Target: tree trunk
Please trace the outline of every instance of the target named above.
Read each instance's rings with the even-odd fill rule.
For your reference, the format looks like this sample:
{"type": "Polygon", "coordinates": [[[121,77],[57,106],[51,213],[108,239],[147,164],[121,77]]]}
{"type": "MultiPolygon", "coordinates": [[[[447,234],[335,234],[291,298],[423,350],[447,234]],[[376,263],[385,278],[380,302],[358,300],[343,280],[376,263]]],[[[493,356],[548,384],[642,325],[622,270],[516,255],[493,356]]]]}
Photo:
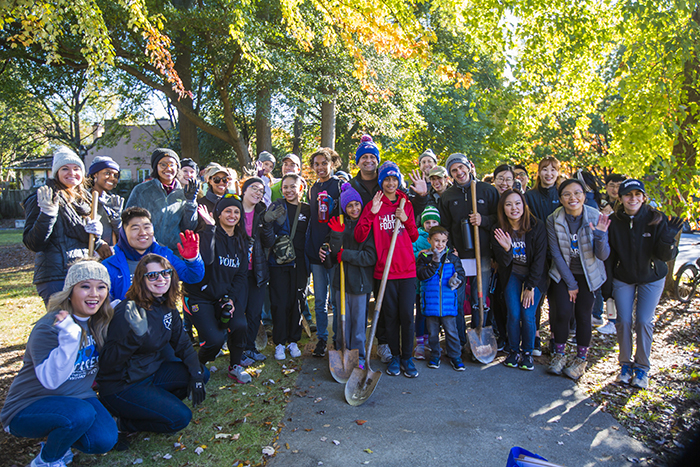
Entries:
{"type": "MultiPolygon", "coordinates": [[[[180,139],[180,156],[183,158],[190,158],[199,164],[200,160],[199,154],[197,128],[193,121],[186,117],[178,108],[178,116],[180,139]]],[[[188,44],[183,44],[183,47],[178,47],[179,51],[175,65],[175,69],[182,81],[185,89],[192,90],[191,53],[188,44]]],[[[181,98],[180,103],[189,110],[194,113],[193,100],[188,96],[181,98]]],[[[177,42],[181,42],[184,38],[179,38],[177,42]]]]}
{"type": "Polygon", "coordinates": [[[294,135],[293,142],[293,147],[292,152],[298,156],[302,160],[302,149],[301,147],[303,131],[304,111],[301,107],[297,107],[294,121],[293,134],[294,135]]]}
{"type": "Polygon", "coordinates": [[[256,150],[258,155],[263,151],[272,152],[271,123],[270,125],[271,107],[271,94],[268,85],[262,85],[257,92],[256,105],[256,150]]]}
{"type": "Polygon", "coordinates": [[[335,92],[328,90],[323,92],[324,96],[324,100],[322,103],[321,140],[321,146],[333,149],[335,148],[335,92]]]}

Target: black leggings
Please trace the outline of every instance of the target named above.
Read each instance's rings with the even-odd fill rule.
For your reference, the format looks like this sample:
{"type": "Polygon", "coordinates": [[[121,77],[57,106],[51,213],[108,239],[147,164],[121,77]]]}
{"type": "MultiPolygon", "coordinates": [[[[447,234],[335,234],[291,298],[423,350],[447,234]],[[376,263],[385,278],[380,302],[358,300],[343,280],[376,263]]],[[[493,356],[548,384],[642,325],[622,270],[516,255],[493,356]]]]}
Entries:
{"type": "Polygon", "coordinates": [[[393,356],[400,355],[403,360],[411,358],[413,349],[414,337],[414,316],[415,294],[415,278],[407,279],[392,279],[387,281],[382,307],[379,315],[384,315],[385,335],[393,356]]]}
{"type": "Polygon", "coordinates": [[[592,333],[591,326],[591,314],[594,303],[595,294],[589,290],[585,275],[573,275],[578,283],[579,291],[575,303],[570,302],[569,298],[568,287],[563,279],[558,283],[552,281],[549,289],[550,299],[554,300],[556,304],[556,312],[553,318],[550,316],[551,325],[554,335],[555,344],[562,344],[566,343],[569,333],[569,325],[572,315],[576,319],[576,336],[577,346],[589,347],[592,333]]]}
{"type": "Polygon", "coordinates": [[[301,337],[302,328],[300,324],[301,314],[300,300],[303,296],[304,291],[298,289],[298,272],[295,266],[282,266],[280,267],[270,267],[270,294],[271,312],[273,323],[273,341],[275,345],[285,345],[298,342],[301,337]]]}
{"type": "Polygon", "coordinates": [[[233,317],[229,321],[227,327],[222,329],[219,322],[215,316],[216,303],[189,297],[186,301],[187,306],[185,312],[189,314],[192,322],[198,332],[200,347],[198,355],[201,364],[215,360],[216,356],[227,340],[231,365],[240,365],[242,353],[246,345],[246,338],[247,324],[244,306],[238,306],[234,311],[233,317]]]}
{"type": "Polygon", "coordinates": [[[245,312],[247,323],[247,339],[246,350],[252,351],[257,349],[255,347],[255,342],[261,322],[262,308],[265,295],[267,291],[267,285],[265,284],[260,287],[257,286],[257,280],[254,271],[250,270],[248,273],[248,293],[247,304],[245,312]]]}

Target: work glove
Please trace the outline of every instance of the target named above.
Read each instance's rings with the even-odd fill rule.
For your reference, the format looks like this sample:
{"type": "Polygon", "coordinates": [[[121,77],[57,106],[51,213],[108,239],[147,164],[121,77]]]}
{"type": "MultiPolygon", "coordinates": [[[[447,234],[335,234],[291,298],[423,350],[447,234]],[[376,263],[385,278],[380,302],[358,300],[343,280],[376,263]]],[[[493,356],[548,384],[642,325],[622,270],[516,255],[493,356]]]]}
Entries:
{"type": "Polygon", "coordinates": [[[95,219],[87,220],[87,221],[84,227],[85,231],[89,234],[95,235],[98,238],[100,238],[103,232],[103,227],[100,221],[100,215],[95,219]]]}
{"type": "Polygon", "coordinates": [[[675,237],[681,230],[685,221],[679,217],[673,216],[669,219],[668,224],[668,230],[670,235],[675,238],[675,237]]]}
{"type": "Polygon", "coordinates": [[[189,398],[191,399],[193,407],[195,407],[203,402],[206,398],[206,394],[204,380],[201,370],[198,375],[190,378],[188,390],[189,398]]]}
{"type": "Polygon", "coordinates": [[[437,250],[430,250],[432,251],[432,255],[431,260],[436,263],[439,263],[440,261],[440,256],[437,250]]]}
{"type": "Polygon", "coordinates": [[[59,205],[58,200],[54,199],[53,190],[45,185],[40,187],[37,191],[37,203],[39,207],[41,212],[51,217],[55,217],[58,215],[59,205]]]}
{"type": "Polygon", "coordinates": [[[282,204],[278,204],[274,209],[268,209],[265,214],[263,219],[265,223],[270,223],[274,221],[278,221],[278,224],[282,225],[284,222],[284,217],[283,217],[286,213],[286,209],[282,204]]]}
{"type": "Polygon", "coordinates": [[[114,194],[110,194],[103,192],[99,199],[100,202],[107,213],[110,220],[110,223],[118,219],[121,223],[121,215],[123,208],[124,202],[124,198],[118,195],[114,194]]]}
{"type": "Polygon", "coordinates": [[[199,188],[198,184],[196,180],[190,180],[187,184],[184,189],[184,195],[187,201],[195,201],[199,188]]]}
{"type": "Polygon", "coordinates": [[[186,260],[194,260],[199,253],[199,235],[190,230],[186,230],[184,234],[180,232],[181,243],[177,243],[178,250],[182,258],[186,260]]]}
{"type": "Polygon", "coordinates": [[[455,290],[460,286],[462,282],[459,278],[457,273],[455,272],[451,277],[448,282],[448,284],[451,290],[455,290]]]}
{"type": "Polygon", "coordinates": [[[131,301],[128,301],[126,306],[125,317],[131,329],[137,337],[143,336],[148,330],[148,323],[146,313],[144,309],[137,306],[135,302],[131,301]]]}
{"type": "Polygon", "coordinates": [[[333,231],[336,232],[343,232],[344,230],[344,226],[340,222],[340,221],[339,217],[332,217],[328,223],[329,228],[333,231]]]}

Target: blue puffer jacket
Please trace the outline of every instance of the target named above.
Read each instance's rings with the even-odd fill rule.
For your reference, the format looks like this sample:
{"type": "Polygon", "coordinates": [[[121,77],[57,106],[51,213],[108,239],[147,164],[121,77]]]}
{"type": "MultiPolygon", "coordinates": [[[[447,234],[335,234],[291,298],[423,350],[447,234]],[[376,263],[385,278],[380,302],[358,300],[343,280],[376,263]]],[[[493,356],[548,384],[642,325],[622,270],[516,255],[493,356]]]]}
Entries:
{"type": "Polygon", "coordinates": [[[433,255],[432,251],[421,253],[417,261],[417,276],[421,281],[422,288],[421,295],[422,312],[424,316],[458,316],[458,305],[457,290],[452,290],[448,282],[455,272],[463,285],[465,280],[465,273],[459,257],[451,250],[444,253],[439,263],[432,262],[433,255]]]}

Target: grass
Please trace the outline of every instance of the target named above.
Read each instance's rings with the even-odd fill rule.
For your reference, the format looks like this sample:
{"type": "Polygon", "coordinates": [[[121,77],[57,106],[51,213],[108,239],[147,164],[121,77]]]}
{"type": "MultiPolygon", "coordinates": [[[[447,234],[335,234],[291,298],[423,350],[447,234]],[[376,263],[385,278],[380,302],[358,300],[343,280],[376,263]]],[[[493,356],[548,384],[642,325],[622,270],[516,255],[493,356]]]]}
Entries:
{"type": "Polygon", "coordinates": [[[7,229],[5,230],[0,230],[0,246],[18,244],[22,243],[22,229],[7,229]]]}

